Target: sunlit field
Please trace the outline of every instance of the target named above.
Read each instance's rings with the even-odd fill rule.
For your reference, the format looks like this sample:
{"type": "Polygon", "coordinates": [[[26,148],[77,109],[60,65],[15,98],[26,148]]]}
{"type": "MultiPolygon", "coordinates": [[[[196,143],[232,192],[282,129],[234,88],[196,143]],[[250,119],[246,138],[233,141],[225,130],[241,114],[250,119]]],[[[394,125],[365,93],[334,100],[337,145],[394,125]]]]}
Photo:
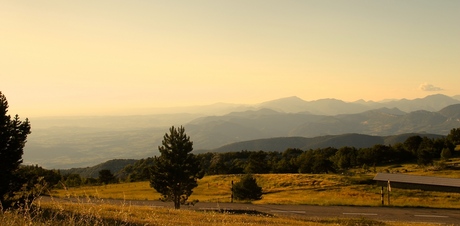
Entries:
{"type": "MultiPolygon", "coordinates": [[[[135,182],[61,189],[51,191],[51,199],[37,199],[30,206],[17,210],[3,210],[0,215],[0,225],[177,225],[194,225],[198,226],[217,225],[390,225],[416,225],[425,226],[434,224],[419,223],[383,222],[361,218],[357,219],[338,219],[296,218],[258,213],[250,213],[238,214],[228,212],[196,211],[188,209],[174,210],[175,209],[131,205],[129,200],[158,200],[161,195],[149,186],[149,182],[135,182]],[[120,205],[109,204],[105,199],[114,199],[127,200],[120,205]],[[52,197],[65,197],[77,200],[71,203],[62,202],[52,197]]],[[[380,192],[382,187],[378,187],[372,179],[377,172],[387,172],[449,177],[460,177],[460,171],[450,169],[439,170],[435,167],[422,168],[411,164],[380,167],[373,169],[355,169],[343,174],[271,174],[255,175],[257,182],[263,189],[264,194],[262,200],[251,202],[255,204],[291,204],[381,206],[380,192]]],[[[454,193],[430,192],[414,190],[393,189],[391,195],[391,206],[398,206],[452,208],[460,208],[460,194],[454,193]]],[[[200,181],[189,201],[196,200],[203,202],[230,202],[232,181],[237,183],[242,175],[216,175],[203,177],[200,181]]]]}
{"type": "MultiPolygon", "coordinates": [[[[381,206],[381,189],[371,180],[376,174],[372,172],[360,173],[358,168],[352,175],[322,174],[270,174],[254,175],[258,183],[263,189],[264,194],[262,200],[252,202],[256,204],[297,204],[320,205],[342,205],[381,206]]],[[[149,182],[136,182],[134,183],[125,183],[96,186],[91,186],[54,190],[51,195],[58,197],[66,197],[70,196],[130,200],[158,200],[161,195],[149,186],[149,182]]],[[[391,206],[402,206],[448,208],[460,208],[460,194],[454,193],[433,192],[416,190],[392,189],[391,206]]],[[[195,188],[193,194],[189,197],[189,201],[196,200],[203,202],[231,202],[231,181],[237,182],[241,175],[215,175],[205,177],[199,181],[199,186],[195,188]]],[[[410,174],[451,177],[460,177],[460,173],[455,170],[436,171],[428,168],[419,168],[413,165],[399,165],[377,168],[376,170],[382,172],[402,172],[410,174]]]]}
{"type": "Polygon", "coordinates": [[[146,206],[135,206],[127,204],[117,205],[113,205],[105,204],[102,199],[92,199],[74,203],[58,202],[51,199],[44,201],[36,200],[33,205],[16,210],[8,210],[0,212],[0,225],[66,225],[80,225],[84,226],[107,225],[131,225],[129,226],[152,225],[172,226],[181,225],[208,226],[215,225],[249,225],[254,226],[277,225],[301,225],[312,226],[335,225],[347,225],[351,226],[360,225],[373,225],[382,226],[386,225],[419,226],[427,226],[436,224],[420,223],[384,222],[361,218],[355,219],[351,218],[341,219],[335,218],[327,219],[284,217],[275,215],[259,214],[235,214],[227,212],[204,211],[178,210],[167,208],[154,208],[146,206]]]}

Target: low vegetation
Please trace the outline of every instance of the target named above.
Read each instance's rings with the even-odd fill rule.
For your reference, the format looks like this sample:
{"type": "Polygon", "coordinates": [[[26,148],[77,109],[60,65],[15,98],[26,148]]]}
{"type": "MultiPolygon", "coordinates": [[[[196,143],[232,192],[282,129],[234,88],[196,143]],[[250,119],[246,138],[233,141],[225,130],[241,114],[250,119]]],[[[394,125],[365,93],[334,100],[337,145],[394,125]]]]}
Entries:
{"type": "Polygon", "coordinates": [[[49,199],[46,201],[39,199],[35,200],[31,205],[16,209],[5,210],[0,213],[0,225],[9,225],[13,226],[20,225],[64,225],[87,226],[124,225],[128,226],[153,225],[171,226],[180,225],[208,226],[215,225],[250,225],[255,226],[278,225],[295,225],[318,226],[334,225],[365,226],[371,225],[384,226],[400,225],[405,226],[426,226],[435,224],[419,223],[384,222],[361,218],[357,219],[351,218],[337,219],[339,218],[328,219],[285,217],[274,215],[270,215],[259,213],[248,213],[238,214],[230,212],[180,210],[165,208],[154,208],[146,206],[136,206],[125,203],[121,205],[112,205],[105,203],[103,199],[99,199],[87,197],[75,203],[60,202],[56,200],[49,199]]]}
{"type": "MultiPolygon", "coordinates": [[[[379,188],[372,179],[376,174],[362,169],[355,169],[343,175],[339,174],[260,174],[254,175],[258,185],[263,188],[263,195],[261,200],[253,201],[254,204],[297,204],[320,205],[342,205],[381,206],[380,186],[379,188]]],[[[52,195],[58,197],[76,196],[81,197],[89,196],[103,199],[148,200],[157,200],[162,196],[150,187],[148,182],[135,182],[131,183],[112,184],[100,186],[91,186],[54,190],[52,195]]],[[[391,195],[391,206],[402,206],[448,208],[460,208],[460,194],[413,190],[393,189],[391,195]]],[[[198,200],[202,202],[231,202],[231,183],[240,181],[242,175],[211,175],[198,181],[198,186],[188,200],[198,200]]],[[[376,167],[376,172],[401,172],[420,175],[460,178],[460,171],[453,169],[438,170],[434,167],[420,167],[415,164],[405,164],[376,167]]],[[[457,164],[460,159],[453,159],[449,164],[457,164]]]]}

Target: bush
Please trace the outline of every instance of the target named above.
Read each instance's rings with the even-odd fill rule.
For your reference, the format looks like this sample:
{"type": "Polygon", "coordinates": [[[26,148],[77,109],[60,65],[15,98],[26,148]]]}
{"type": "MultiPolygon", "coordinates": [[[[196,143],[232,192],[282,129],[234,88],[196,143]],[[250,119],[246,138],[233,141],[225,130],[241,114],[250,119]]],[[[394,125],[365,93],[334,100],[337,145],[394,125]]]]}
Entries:
{"type": "Polygon", "coordinates": [[[237,200],[258,200],[262,199],[262,189],[257,183],[255,178],[250,174],[245,174],[240,181],[234,184],[233,189],[234,198],[237,200]]]}

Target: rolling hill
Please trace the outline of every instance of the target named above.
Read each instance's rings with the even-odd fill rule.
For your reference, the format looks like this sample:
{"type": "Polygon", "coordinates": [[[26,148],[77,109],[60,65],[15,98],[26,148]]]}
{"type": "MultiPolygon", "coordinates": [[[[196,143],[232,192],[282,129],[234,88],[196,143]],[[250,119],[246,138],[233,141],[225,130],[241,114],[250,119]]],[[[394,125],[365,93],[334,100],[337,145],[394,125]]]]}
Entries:
{"type": "Polygon", "coordinates": [[[120,171],[126,166],[132,164],[133,164],[139,160],[129,159],[113,159],[90,167],[78,168],[65,169],[61,170],[60,171],[62,175],[71,174],[78,174],[83,177],[88,178],[98,178],[99,176],[99,171],[104,170],[109,170],[115,175],[120,171]]]}
{"type": "Polygon", "coordinates": [[[377,144],[387,145],[391,145],[404,142],[408,137],[417,135],[424,136],[431,138],[439,138],[444,136],[433,134],[423,134],[407,133],[409,134],[404,134],[388,136],[374,136],[359,134],[330,135],[310,138],[300,137],[285,137],[261,139],[238,142],[227,145],[211,150],[213,152],[229,152],[245,150],[250,151],[257,151],[261,150],[266,151],[283,151],[289,148],[296,148],[304,150],[332,147],[339,148],[347,146],[351,147],[362,148],[371,147],[377,144]]]}

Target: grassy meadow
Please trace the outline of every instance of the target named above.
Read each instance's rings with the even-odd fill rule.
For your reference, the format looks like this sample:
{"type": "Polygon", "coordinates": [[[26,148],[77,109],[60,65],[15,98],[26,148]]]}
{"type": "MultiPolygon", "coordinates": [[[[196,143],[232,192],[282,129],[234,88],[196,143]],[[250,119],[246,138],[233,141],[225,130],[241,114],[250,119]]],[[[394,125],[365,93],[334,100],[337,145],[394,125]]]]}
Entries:
{"type": "MultiPolygon", "coordinates": [[[[253,204],[296,204],[319,205],[342,205],[381,206],[381,190],[372,179],[376,174],[372,172],[364,172],[359,168],[345,175],[335,174],[268,174],[254,175],[258,183],[263,189],[264,194],[262,200],[254,201],[253,204]]],[[[89,186],[56,190],[52,191],[52,195],[58,197],[91,197],[105,199],[140,200],[158,200],[161,195],[149,186],[149,182],[135,182],[94,186],[89,186]]],[[[391,198],[391,206],[429,207],[444,208],[460,208],[460,194],[454,193],[433,192],[416,190],[392,189],[391,198]]],[[[188,201],[197,200],[204,202],[231,202],[231,181],[238,182],[241,175],[214,175],[207,176],[200,180],[198,186],[190,197],[188,201]]],[[[460,172],[456,170],[437,170],[433,167],[429,168],[420,168],[415,165],[408,164],[382,167],[375,168],[376,172],[400,172],[419,175],[449,177],[460,177],[460,172]]]]}
{"type": "Polygon", "coordinates": [[[154,208],[146,206],[133,206],[128,204],[120,205],[111,205],[105,204],[97,199],[93,199],[93,202],[70,203],[51,201],[42,202],[38,200],[34,202],[33,206],[17,210],[8,210],[0,212],[0,225],[18,226],[27,225],[38,225],[42,226],[56,225],[87,226],[110,226],[114,225],[137,226],[144,226],[148,225],[159,226],[175,226],[180,225],[207,226],[219,225],[246,226],[264,226],[268,225],[291,226],[325,226],[334,225],[357,226],[394,226],[398,225],[403,226],[428,226],[437,224],[421,223],[384,222],[362,218],[336,218],[326,219],[286,217],[274,215],[256,214],[234,214],[227,212],[205,211],[179,210],[164,208],[154,208]]]}
{"type": "MultiPolygon", "coordinates": [[[[353,219],[314,219],[285,217],[276,215],[254,214],[237,214],[226,212],[179,210],[130,205],[128,201],[121,205],[109,205],[103,199],[140,200],[158,200],[161,195],[149,186],[149,182],[135,182],[52,190],[50,196],[75,198],[80,201],[73,203],[60,202],[52,199],[36,199],[31,206],[16,210],[6,210],[0,212],[0,225],[175,225],[194,225],[198,226],[217,225],[364,225],[413,225],[426,226],[435,224],[419,223],[385,222],[376,221],[363,218],[353,219]]],[[[262,200],[254,201],[253,204],[297,204],[320,205],[344,205],[377,206],[381,205],[380,194],[380,188],[371,180],[376,174],[366,169],[355,169],[345,174],[271,174],[255,175],[258,183],[263,189],[264,194],[262,200]]],[[[398,206],[453,208],[460,208],[460,194],[453,193],[431,192],[416,190],[393,189],[391,196],[391,206],[398,206]]],[[[237,182],[241,175],[216,175],[203,177],[199,182],[199,186],[194,191],[188,201],[197,200],[204,202],[230,202],[231,189],[231,181],[237,182]]],[[[378,172],[395,172],[431,176],[453,177],[460,178],[460,171],[449,169],[440,170],[436,167],[422,168],[415,165],[408,164],[380,167],[370,170],[378,172]]],[[[449,163],[458,163],[460,159],[449,163]]]]}

